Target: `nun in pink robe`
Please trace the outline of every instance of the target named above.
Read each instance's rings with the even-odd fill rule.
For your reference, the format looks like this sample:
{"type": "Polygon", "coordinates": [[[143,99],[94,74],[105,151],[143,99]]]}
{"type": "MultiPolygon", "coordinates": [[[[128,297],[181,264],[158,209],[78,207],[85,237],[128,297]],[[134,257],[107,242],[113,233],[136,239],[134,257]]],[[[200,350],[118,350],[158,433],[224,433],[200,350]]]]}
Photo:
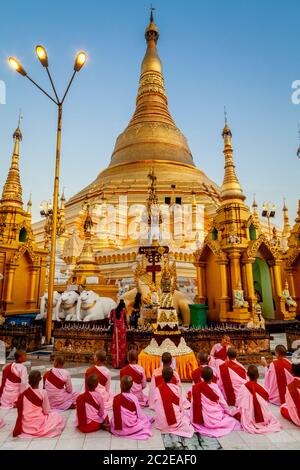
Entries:
{"type": "Polygon", "coordinates": [[[96,391],[89,391],[84,393],[84,395],[90,395],[94,404],[89,402],[85,399],[84,407],[85,417],[86,423],[80,423],[80,416],[78,416],[79,410],[78,400],[77,403],[77,409],[76,418],[74,424],[76,428],[77,426],[81,430],[81,426],[86,429],[82,429],[85,433],[88,432],[92,432],[99,429],[101,424],[104,422],[105,418],[104,403],[102,397],[100,393],[96,391]],[[96,422],[98,425],[100,426],[96,426],[96,422]]]}
{"type": "Polygon", "coordinates": [[[131,376],[133,380],[133,383],[131,388],[131,392],[138,398],[139,404],[143,407],[148,407],[148,397],[144,394],[143,390],[147,387],[147,382],[146,375],[144,369],[140,365],[136,364],[129,364],[122,369],[121,368],[120,375],[120,379],[125,375],[131,376]]]}
{"type": "Polygon", "coordinates": [[[179,386],[172,383],[165,383],[165,381],[155,389],[154,398],[155,422],[155,427],[163,433],[169,433],[188,438],[192,437],[194,433],[194,429],[190,422],[190,420],[184,405],[185,400],[183,398],[181,394],[181,389],[179,386]]]}
{"type": "Polygon", "coordinates": [[[231,413],[240,413],[240,420],[243,430],[251,434],[261,434],[277,432],[281,431],[281,425],[275,416],[273,416],[269,409],[268,398],[268,394],[266,390],[256,382],[250,381],[243,385],[237,395],[236,402],[236,407],[231,413]]]}
{"type": "Polygon", "coordinates": [[[80,393],[73,390],[70,372],[62,368],[56,368],[54,367],[44,375],[44,387],[47,392],[48,397],[51,409],[54,410],[64,411],[69,409],[73,405],[74,405],[79,394],[80,393]]]}
{"type": "MultiPolygon", "coordinates": [[[[96,389],[101,395],[103,400],[104,404],[105,411],[108,411],[112,409],[113,401],[113,394],[111,388],[111,377],[109,369],[105,366],[94,365],[87,369],[85,376],[85,380],[87,380],[87,377],[95,373],[98,377],[99,383],[96,389]]],[[[87,386],[86,389],[87,391],[87,386]]]]}
{"type": "Polygon", "coordinates": [[[15,407],[17,401],[19,396],[28,386],[28,377],[27,368],[21,363],[14,363],[16,362],[6,365],[2,372],[2,384],[3,390],[1,389],[0,397],[1,407],[3,409],[10,409],[15,407]],[[5,377],[5,384],[3,378],[5,377]]]}
{"type": "MultiPolygon", "coordinates": [[[[163,365],[153,371],[149,389],[149,408],[153,410],[154,410],[154,401],[155,393],[157,386],[158,382],[162,376],[163,365]]],[[[181,380],[179,374],[174,370],[173,378],[172,379],[172,383],[173,383],[179,386],[181,392],[181,380]]]]}
{"type": "Polygon", "coordinates": [[[137,397],[131,393],[124,393],[124,392],[114,397],[113,406],[113,416],[111,420],[111,426],[110,430],[113,435],[138,440],[145,440],[152,436],[152,432],[151,429],[154,418],[151,418],[145,415],[142,410],[137,397]]]}
{"type": "Polygon", "coordinates": [[[225,436],[234,430],[240,430],[241,428],[239,422],[233,417],[232,417],[228,406],[217,384],[213,383],[200,382],[192,387],[191,422],[194,428],[194,430],[202,435],[214,438],[225,436]],[[199,412],[201,416],[199,420],[199,412]]]}
{"type": "Polygon", "coordinates": [[[212,348],[210,354],[209,365],[210,367],[214,367],[217,369],[227,358],[227,350],[229,349],[230,345],[231,344],[227,344],[223,346],[221,343],[216,343],[212,348]]]}
{"type": "Polygon", "coordinates": [[[228,360],[222,363],[219,368],[219,377],[217,383],[221,391],[229,406],[234,406],[236,401],[236,397],[242,385],[247,382],[247,378],[246,371],[243,365],[239,363],[236,359],[232,360],[228,360]]]}
{"type": "Polygon", "coordinates": [[[51,412],[51,410],[46,390],[36,389],[29,387],[20,396],[18,402],[18,417],[15,428],[13,433],[14,437],[27,438],[37,437],[50,438],[55,437],[61,434],[65,426],[66,422],[64,418],[57,412],[51,412]]]}
{"type": "Polygon", "coordinates": [[[264,385],[269,394],[269,401],[273,404],[280,406],[284,403],[285,394],[286,390],[286,386],[293,381],[294,377],[288,369],[291,369],[291,363],[285,358],[279,359],[281,360],[276,359],[271,363],[270,363],[269,367],[265,367],[265,374],[264,385]],[[279,366],[278,362],[283,365],[277,368],[277,374],[275,367],[279,366]]]}
{"type": "Polygon", "coordinates": [[[286,390],[285,403],[281,406],[280,410],[283,417],[293,422],[295,425],[300,427],[300,377],[295,377],[293,381],[288,386],[286,390]]]}

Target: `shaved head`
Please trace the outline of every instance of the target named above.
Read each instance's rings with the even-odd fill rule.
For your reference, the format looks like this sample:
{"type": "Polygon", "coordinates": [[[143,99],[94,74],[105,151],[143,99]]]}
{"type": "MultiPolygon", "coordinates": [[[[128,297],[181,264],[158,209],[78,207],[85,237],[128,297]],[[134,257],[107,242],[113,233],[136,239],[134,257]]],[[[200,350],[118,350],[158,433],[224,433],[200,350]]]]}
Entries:
{"type": "Polygon", "coordinates": [[[128,359],[129,363],[133,363],[132,362],[136,363],[138,359],[138,352],[135,350],[131,349],[128,354],[128,359]]]}
{"type": "Polygon", "coordinates": [[[233,348],[229,348],[227,352],[227,354],[228,358],[232,360],[236,359],[237,355],[237,351],[233,348]]]}
{"type": "Polygon", "coordinates": [[[55,367],[57,366],[62,367],[64,364],[65,360],[63,356],[61,355],[56,357],[55,357],[54,361],[54,365],[55,367]]]}
{"type": "Polygon", "coordinates": [[[172,355],[168,352],[164,352],[162,355],[162,359],[161,359],[164,366],[170,366],[172,363],[172,355]]]}
{"type": "Polygon", "coordinates": [[[95,362],[104,363],[106,362],[106,351],[102,350],[97,350],[99,351],[96,351],[94,356],[95,360],[95,362]]]}
{"type": "Polygon", "coordinates": [[[255,381],[259,378],[259,374],[257,366],[253,365],[251,365],[248,367],[247,374],[248,376],[251,381],[255,381]]]}
{"type": "Polygon", "coordinates": [[[164,367],[162,371],[162,376],[166,383],[169,383],[171,380],[174,374],[173,369],[170,367],[164,367]]]}
{"type": "Polygon", "coordinates": [[[202,371],[202,375],[201,375],[204,381],[207,383],[211,382],[211,381],[213,377],[213,371],[209,366],[205,366],[202,371]]]}
{"type": "Polygon", "coordinates": [[[208,364],[209,356],[207,353],[203,352],[199,352],[197,356],[198,362],[201,366],[202,365],[208,364]]]}
{"type": "Polygon", "coordinates": [[[127,375],[126,375],[122,377],[121,382],[121,392],[124,393],[128,393],[130,390],[133,384],[133,380],[131,376],[127,375]]]}
{"type": "Polygon", "coordinates": [[[15,361],[18,363],[26,362],[26,352],[23,350],[16,350],[14,354],[15,361]]]}
{"type": "Polygon", "coordinates": [[[89,390],[90,391],[94,391],[98,385],[99,381],[98,376],[95,374],[89,375],[86,381],[87,386],[89,390]]]}

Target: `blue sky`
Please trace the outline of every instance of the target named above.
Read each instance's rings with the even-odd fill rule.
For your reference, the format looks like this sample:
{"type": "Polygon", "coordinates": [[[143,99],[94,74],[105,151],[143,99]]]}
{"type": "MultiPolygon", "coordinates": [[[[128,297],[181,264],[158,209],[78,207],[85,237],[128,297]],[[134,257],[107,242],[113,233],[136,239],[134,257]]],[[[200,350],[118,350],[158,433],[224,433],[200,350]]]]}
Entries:
{"type": "MultiPolygon", "coordinates": [[[[299,192],[300,160],[295,156],[298,145],[297,127],[300,120],[300,105],[291,104],[292,82],[300,78],[299,22],[300,4],[298,0],[213,0],[155,0],[155,19],[160,31],[159,54],[163,63],[170,110],[177,124],[188,139],[196,165],[220,185],[223,175],[223,160],[221,132],[224,120],[223,109],[227,105],[229,123],[233,132],[233,141],[238,175],[250,204],[254,192],[260,205],[267,199],[278,205],[277,223],[281,223],[282,197],[286,196],[292,223],[295,217],[299,192]]],[[[20,107],[24,118],[22,123],[21,172],[25,202],[31,191],[34,207],[34,217],[37,218],[40,200],[51,198],[54,167],[56,116],[55,106],[19,75],[10,70],[5,57],[12,55],[18,56],[32,77],[49,90],[46,74],[35,57],[34,46],[40,43],[46,46],[57,88],[62,92],[67,83],[72,70],[75,53],[82,48],[90,55],[86,68],[80,72],[65,103],[63,129],[61,177],[68,198],[93,180],[109,163],[116,137],[126,126],[134,110],[141,62],[145,51],[144,31],[149,19],[149,2],[144,0],[111,0],[106,2],[97,0],[27,0],[1,3],[0,22],[0,80],[5,80],[7,91],[7,105],[0,105],[0,135],[1,187],[5,179],[12,151],[12,137],[20,107]]]]}

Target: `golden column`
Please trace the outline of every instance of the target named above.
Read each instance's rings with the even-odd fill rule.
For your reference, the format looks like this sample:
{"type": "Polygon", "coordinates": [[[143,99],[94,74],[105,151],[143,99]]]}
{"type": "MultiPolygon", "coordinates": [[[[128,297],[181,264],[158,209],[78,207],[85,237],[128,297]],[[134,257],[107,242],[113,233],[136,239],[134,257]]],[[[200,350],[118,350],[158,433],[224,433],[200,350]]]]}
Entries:
{"type": "Polygon", "coordinates": [[[40,266],[33,265],[30,270],[31,274],[30,291],[29,296],[28,303],[35,303],[36,299],[36,297],[35,292],[36,294],[37,278],[38,271],[40,268],[40,266]]]}
{"type": "Polygon", "coordinates": [[[206,263],[204,262],[197,262],[196,264],[197,284],[197,295],[196,300],[197,298],[197,303],[201,304],[205,303],[206,299],[206,295],[205,274],[205,269],[206,263]]]}
{"type": "Polygon", "coordinates": [[[13,291],[14,279],[15,271],[17,267],[16,265],[9,265],[6,269],[5,275],[6,281],[5,293],[4,296],[3,301],[6,303],[12,303],[12,297],[13,291]]]}
{"type": "Polygon", "coordinates": [[[232,290],[234,290],[241,286],[241,272],[240,261],[241,255],[240,251],[234,250],[229,253],[230,264],[231,282],[231,286],[232,290]]]}
{"type": "Polygon", "coordinates": [[[254,286],[253,271],[253,263],[255,262],[255,258],[249,258],[243,262],[246,275],[246,283],[247,299],[250,304],[250,306],[256,303],[256,299],[254,286]]]}
{"type": "Polygon", "coordinates": [[[290,294],[293,298],[297,296],[296,295],[294,281],[293,269],[291,268],[290,268],[286,270],[287,274],[287,279],[288,281],[290,294]]]}
{"type": "Polygon", "coordinates": [[[217,263],[219,267],[220,285],[220,293],[221,295],[219,299],[220,305],[220,321],[222,318],[226,318],[227,313],[229,309],[228,283],[227,276],[227,267],[228,261],[226,260],[218,260],[217,263]]]}

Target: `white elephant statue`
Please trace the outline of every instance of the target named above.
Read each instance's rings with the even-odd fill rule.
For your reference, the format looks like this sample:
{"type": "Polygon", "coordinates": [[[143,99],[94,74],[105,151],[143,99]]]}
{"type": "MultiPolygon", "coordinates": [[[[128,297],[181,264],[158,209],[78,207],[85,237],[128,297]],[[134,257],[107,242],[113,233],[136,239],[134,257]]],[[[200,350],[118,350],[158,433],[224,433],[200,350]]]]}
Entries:
{"type": "Polygon", "coordinates": [[[116,302],[112,299],[108,297],[101,297],[93,291],[83,291],[80,296],[77,305],[77,320],[86,322],[91,321],[101,320],[107,318],[112,310],[116,308],[117,306],[116,302]]]}
{"type": "MultiPolygon", "coordinates": [[[[40,313],[36,316],[35,320],[39,320],[46,319],[47,315],[48,301],[48,292],[47,292],[41,297],[40,302],[40,313]]],[[[57,291],[53,291],[53,303],[52,320],[56,320],[57,317],[59,313],[60,307],[61,293],[60,295],[57,291]]]]}
{"type": "Polygon", "coordinates": [[[59,321],[63,320],[68,321],[77,321],[77,308],[78,302],[80,295],[78,292],[70,290],[71,291],[66,291],[62,293],[61,298],[61,303],[60,312],[55,320],[59,321]]]}

